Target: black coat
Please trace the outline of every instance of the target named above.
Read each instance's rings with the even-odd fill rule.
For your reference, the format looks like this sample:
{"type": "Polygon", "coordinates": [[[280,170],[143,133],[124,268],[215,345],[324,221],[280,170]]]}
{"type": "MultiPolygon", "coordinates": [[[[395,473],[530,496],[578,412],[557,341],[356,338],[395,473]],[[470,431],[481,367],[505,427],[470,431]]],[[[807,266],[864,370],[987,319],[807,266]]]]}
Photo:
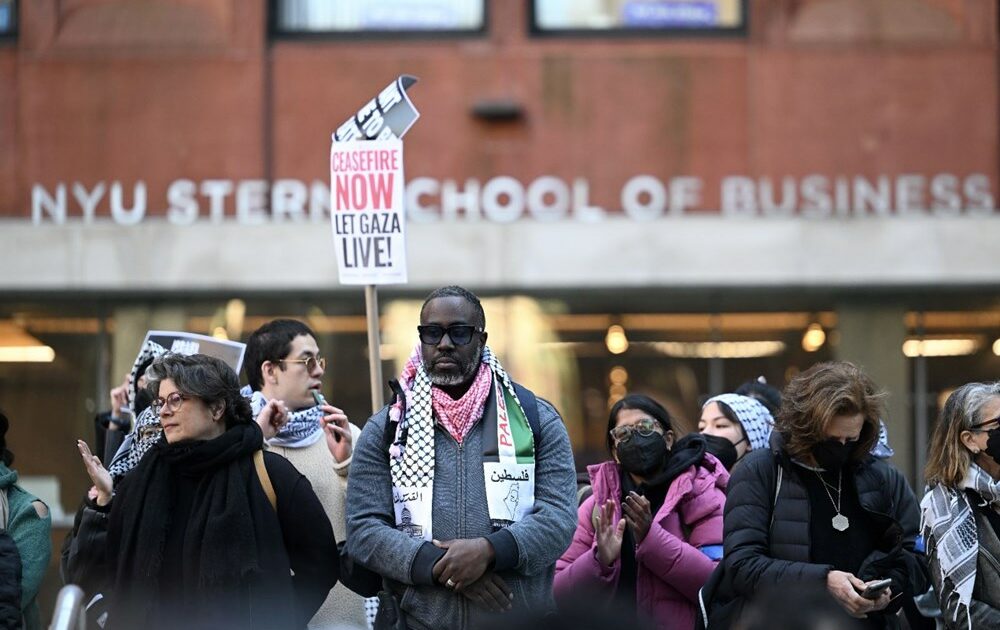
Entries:
{"type": "MultiPolygon", "coordinates": [[[[196,619],[176,619],[169,608],[158,602],[154,605],[159,615],[151,625],[156,628],[184,627],[193,630],[202,628],[279,629],[304,628],[338,579],[340,565],[336,543],[328,518],[306,479],[283,457],[265,451],[264,463],[277,497],[277,512],[271,506],[250,464],[247,476],[247,487],[250,494],[251,519],[260,525],[259,538],[275,542],[260,549],[261,572],[234,591],[234,600],[221,603],[219,610],[207,611],[196,619]]],[[[109,506],[101,508],[89,502],[83,512],[78,531],[68,552],[68,575],[79,581],[89,596],[102,591],[114,600],[112,585],[118,541],[109,535],[109,506]]],[[[117,490],[116,503],[129,491],[128,475],[117,490]]],[[[166,573],[181,559],[169,554],[164,561],[166,573]]],[[[115,627],[115,608],[111,608],[108,623],[115,627]]]]}
{"type": "MultiPolygon", "coordinates": [[[[782,436],[776,432],[772,434],[770,448],[753,451],[734,469],[730,480],[724,519],[724,559],[710,581],[706,594],[711,600],[709,614],[710,628],[726,628],[736,619],[746,600],[762,589],[800,583],[813,583],[825,589],[826,577],[832,566],[812,563],[810,552],[810,501],[800,475],[806,470],[792,462],[785,451],[782,436]]],[[[860,504],[879,529],[876,548],[863,562],[856,575],[863,580],[885,577],[893,579],[892,590],[903,595],[895,599],[885,611],[886,628],[895,627],[895,614],[905,598],[926,591],[928,577],[924,560],[913,552],[920,521],[916,498],[901,473],[883,461],[869,457],[852,468],[860,504]]]]}

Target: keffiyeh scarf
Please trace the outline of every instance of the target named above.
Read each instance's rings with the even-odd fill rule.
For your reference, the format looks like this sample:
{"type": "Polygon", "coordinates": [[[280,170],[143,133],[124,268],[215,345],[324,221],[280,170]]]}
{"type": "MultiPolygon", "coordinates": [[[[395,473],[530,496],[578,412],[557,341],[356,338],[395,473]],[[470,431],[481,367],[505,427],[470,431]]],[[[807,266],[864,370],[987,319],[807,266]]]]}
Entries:
{"type": "Polygon", "coordinates": [[[923,536],[937,557],[943,578],[955,586],[950,597],[956,598],[961,605],[955,609],[956,619],[961,606],[968,613],[976,578],[977,556],[979,547],[978,534],[974,510],[964,490],[970,489],[977,493],[992,509],[1000,511],[1000,484],[981,468],[973,463],[959,489],[955,490],[939,484],[930,489],[921,501],[923,536]]]}
{"type": "Polygon", "coordinates": [[[746,436],[750,451],[766,447],[768,443],[774,424],[774,419],[766,407],[759,401],[751,397],[730,393],[726,393],[711,398],[705,402],[705,406],[713,402],[720,402],[728,406],[736,415],[746,436]]]}
{"type": "MultiPolygon", "coordinates": [[[[432,541],[432,514],[435,459],[434,428],[436,412],[434,388],[422,363],[418,346],[410,360],[416,369],[405,369],[399,380],[406,400],[398,400],[389,409],[389,421],[396,423],[395,438],[389,453],[395,518],[398,529],[415,538],[432,541]]],[[[535,444],[530,425],[517,397],[511,380],[489,347],[483,347],[482,363],[487,367],[493,393],[496,421],[483,424],[483,469],[490,519],[495,529],[506,527],[522,519],[531,512],[534,504],[534,478],[535,444]]],[[[461,424],[471,428],[479,417],[485,415],[485,410],[480,407],[477,417],[462,419],[461,424]]],[[[451,418],[453,425],[458,418],[451,418]]]]}
{"type": "Polygon", "coordinates": [[[144,366],[148,367],[151,362],[167,353],[167,349],[158,343],[149,340],[145,342],[135,360],[132,367],[131,374],[131,381],[127,390],[128,405],[134,412],[139,378],[143,376],[139,371],[144,366]]]}
{"type": "Polygon", "coordinates": [[[153,412],[151,407],[147,407],[137,418],[134,430],[129,434],[113,458],[108,470],[116,483],[130,471],[136,467],[144,455],[160,440],[162,433],[159,416],[153,412]]]}
{"type": "MultiPolygon", "coordinates": [[[[321,420],[325,414],[318,405],[289,413],[288,423],[277,432],[275,436],[267,441],[268,445],[292,448],[304,448],[312,445],[322,437],[322,431],[321,420]]],[[[252,414],[255,419],[267,404],[269,402],[260,391],[252,391],[249,385],[241,388],[241,394],[250,401],[252,414]]]]}

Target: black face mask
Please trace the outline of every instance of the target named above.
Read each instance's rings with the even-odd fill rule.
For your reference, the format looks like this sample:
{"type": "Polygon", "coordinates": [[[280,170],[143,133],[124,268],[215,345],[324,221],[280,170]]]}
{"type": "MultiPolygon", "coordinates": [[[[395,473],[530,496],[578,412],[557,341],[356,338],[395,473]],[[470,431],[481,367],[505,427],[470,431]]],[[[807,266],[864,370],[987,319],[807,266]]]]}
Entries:
{"type": "Polygon", "coordinates": [[[987,432],[988,439],[986,447],[984,451],[986,455],[992,458],[996,463],[1000,464],[1000,428],[995,428],[987,432]]]}
{"type": "Polygon", "coordinates": [[[827,470],[839,470],[844,468],[849,461],[856,445],[853,441],[843,444],[838,441],[832,440],[827,440],[812,447],[812,453],[818,465],[827,470]]]}
{"type": "Polygon", "coordinates": [[[636,433],[626,442],[617,445],[616,450],[619,461],[626,471],[639,476],[647,477],[660,471],[665,466],[669,453],[663,435],[655,432],[648,436],[643,436],[636,433]]]}
{"type": "Polygon", "coordinates": [[[701,434],[706,443],[706,451],[716,457],[723,465],[727,470],[731,470],[733,466],[739,459],[736,447],[729,439],[719,436],[707,434],[701,434]]]}
{"type": "Polygon", "coordinates": [[[136,393],[134,401],[134,409],[137,417],[147,408],[149,407],[152,402],[152,397],[146,388],[140,388],[136,393]]]}

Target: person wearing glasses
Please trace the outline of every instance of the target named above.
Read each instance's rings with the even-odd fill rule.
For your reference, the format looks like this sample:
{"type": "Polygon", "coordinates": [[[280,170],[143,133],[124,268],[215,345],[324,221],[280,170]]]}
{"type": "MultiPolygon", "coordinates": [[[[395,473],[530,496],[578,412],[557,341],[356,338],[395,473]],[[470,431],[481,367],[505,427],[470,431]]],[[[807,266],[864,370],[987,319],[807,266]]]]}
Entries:
{"type": "Polygon", "coordinates": [[[103,568],[109,605],[106,628],[174,629],[231,628],[304,629],[339,577],[339,566],[335,537],[324,510],[307,480],[285,458],[263,451],[262,429],[253,420],[248,402],[241,394],[236,374],[225,362],[209,356],[168,354],[155,361],[147,371],[148,386],[164,434],[120,483],[113,487],[110,474],[82,440],[78,443],[84,465],[98,491],[88,508],[104,516],[97,520],[105,533],[103,568]]]}
{"type": "Polygon", "coordinates": [[[988,383],[969,383],[958,388],[949,396],[940,414],[932,439],[926,477],[930,489],[921,502],[924,532],[931,569],[931,577],[943,614],[940,620],[947,629],[1000,628],[1000,382],[988,383]]]}
{"type": "Polygon", "coordinates": [[[423,304],[417,329],[419,341],[393,388],[396,400],[368,419],[355,450],[347,501],[348,554],[384,577],[387,590],[381,594],[376,628],[400,614],[407,628],[479,628],[510,610],[540,615],[553,611],[552,580],[555,562],[571,540],[574,524],[576,482],[573,456],[566,429],[555,408],[512,380],[487,344],[486,319],[480,300],[465,288],[450,286],[433,291],[423,304]]]}
{"type": "MultiPolygon", "coordinates": [[[[319,398],[326,362],[320,353],[315,334],[306,324],[296,320],[278,319],[266,323],[251,334],[247,343],[245,364],[249,384],[243,391],[250,399],[252,410],[263,430],[270,451],[286,458],[308,479],[324,508],[338,540],[346,540],[345,501],[353,445],[361,430],[349,422],[345,412],[319,398]],[[269,426],[260,413],[268,404],[285,406],[288,412],[288,422],[279,428],[269,426]]],[[[310,624],[314,628],[323,628],[341,624],[365,625],[364,600],[341,583],[334,587],[310,624]]]]}
{"type": "Polygon", "coordinates": [[[721,545],[726,486],[730,476],[723,465],[706,451],[706,443],[700,435],[689,436],[677,444],[668,411],[651,397],[631,393],[612,405],[608,423],[607,444],[612,460],[588,467],[594,494],[580,506],[574,541],[556,564],[555,595],[562,606],[571,607],[582,597],[611,606],[628,607],[651,621],[656,628],[691,628],[695,623],[697,593],[718,563],[700,548],[721,545]]]}
{"type": "Polygon", "coordinates": [[[898,628],[897,613],[905,599],[926,590],[926,567],[914,551],[920,521],[915,497],[901,472],[870,454],[877,439],[885,395],[861,369],[848,362],[816,363],[788,383],[768,448],[753,449],[733,471],[725,509],[723,574],[707,605],[709,629],[732,627],[745,603],[763,591],[799,583],[823,586],[847,613],[859,619],[859,628],[898,628]]]}

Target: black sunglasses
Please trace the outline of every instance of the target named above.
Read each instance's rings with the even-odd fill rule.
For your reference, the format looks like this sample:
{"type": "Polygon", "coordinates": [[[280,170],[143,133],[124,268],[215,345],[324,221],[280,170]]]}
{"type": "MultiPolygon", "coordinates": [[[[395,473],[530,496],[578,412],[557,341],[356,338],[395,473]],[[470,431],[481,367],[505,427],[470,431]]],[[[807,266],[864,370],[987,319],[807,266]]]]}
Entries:
{"type": "Polygon", "coordinates": [[[981,432],[987,432],[988,430],[982,428],[991,425],[995,423],[1000,423],[1000,415],[998,417],[976,424],[970,427],[970,431],[981,432]]]}
{"type": "Polygon", "coordinates": [[[446,334],[454,345],[467,345],[472,340],[474,333],[482,332],[483,329],[475,326],[462,324],[455,324],[451,325],[446,328],[440,325],[434,324],[429,325],[419,325],[417,328],[421,342],[428,345],[435,345],[439,343],[446,334]]]}

